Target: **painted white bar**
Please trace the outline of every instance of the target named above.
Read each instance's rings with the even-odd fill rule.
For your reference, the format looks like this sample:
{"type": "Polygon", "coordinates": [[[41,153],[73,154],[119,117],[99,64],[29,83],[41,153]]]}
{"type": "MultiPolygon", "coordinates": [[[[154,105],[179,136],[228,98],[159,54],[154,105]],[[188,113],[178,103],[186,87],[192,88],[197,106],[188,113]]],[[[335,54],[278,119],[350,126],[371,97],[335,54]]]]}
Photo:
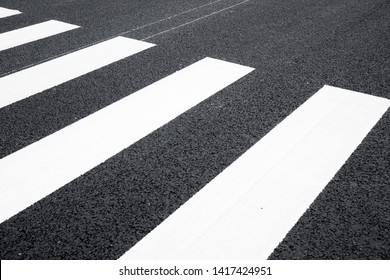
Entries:
{"type": "Polygon", "coordinates": [[[205,58],[121,100],[116,102],[57,132],[0,160],[0,222],[2,222],[106,160],[197,104],[252,71],[251,68],[210,58],[205,58]]]}
{"type": "Polygon", "coordinates": [[[85,48],[63,56],[4,77],[0,78],[0,108],[11,104],[38,93],[105,66],[154,46],[153,44],[148,43],[124,37],[117,37],[98,44],[85,48]]]}
{"type": "Polygon", "coordinates": [[[21,14],[21,12],[17,10],[9,9],[1,7],[0,8],[0,18],[3,18],[19,14],[21,14]]]}
{"type": "Polygon", "coordinates": [[[349,157],[380,118],[390,106],[389,100],[333,87],[325,86],[283,121],[188,201],[120,258],[125,259],[266,259],[349,157]]]}
{"type": "Polygon", "coordinates": [[[18,46],[35,41],[45,38],[68,31],[79,28],[79,26],[67,23],[54,20],[51,20],[44,22],[25,27],[0,34],[0,51],[1,51],[18,46]]]}

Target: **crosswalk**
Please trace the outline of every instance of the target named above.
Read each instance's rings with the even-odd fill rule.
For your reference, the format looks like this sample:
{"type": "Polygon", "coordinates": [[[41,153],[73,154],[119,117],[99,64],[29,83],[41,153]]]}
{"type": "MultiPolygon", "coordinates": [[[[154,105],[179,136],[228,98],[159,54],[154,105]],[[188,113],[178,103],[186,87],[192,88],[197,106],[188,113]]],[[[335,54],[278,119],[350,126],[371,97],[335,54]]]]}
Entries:
{"type": "Polygon", "coordinates": [[[128,252],[121,258],[128,259],[249,259],[266,259],[326,185],[333,177],[390,105],[390,100],[370,96],[336,88],[325,86],[239,158],[128,252]]]}
{"type": "MultiPolygon", "coordinates": [[[[128,259],[266,259],[346,161],[390,106],[390,100],[339,88],[324,86],[296,110],[205,186],[196,194],[121,257],[128,259]]],[[[107,160],[186,112],[256,70],[250,67],[209,57],[205,57],[113,103],[39,140],[0,159],[0,221],[3,225],[31,206],[99,165],[104,165],[107,160]]],[[[80,49],[7,75],[0,78],[0,110],[72,80],[81,79],[83,75],[125,59],[131,63],[132,56],[160,46],[143,41],[118,36],[80,49]]],[[[75,29],[80,26],[53,20],[0,34],[0,52],[75,29]]],[[[0,8],[0,18],[18,15],[19,11],[0,8]]],[[[6,252],[2,251],[0,258],[7,258],[6,252]]],[[[0,247],[6,247],[6,240],[2,240],[0,247]]]]}
{"type": "Polygon", "coordinates": [[[122,37],[119,37],[100,43],[60,57],[38,65],[20,71],[4,77],[0,78],[0,89],[3,93],[0,103],[0,108],[11,104],[55,86],[75,78],[124,58],[130,56],[153,46],[153,44],[146,43],[122,37]],[[22,79],[25,83],[19,83],[22,79]]]}
{"type": "Polygon", "coordinates": [[[4,158],[0,162],[0,173],[4,175],[0,180],[2,195],[0,201],[1,222],[15,214],[101,163],[155,130],[166,123],[241,77],[251,71],[251,68],[206,58],[111,105],[41,140],[27,147],[4,158]],[[30,191],[27,195],[25,187],[28,183],[30,191]],[[168,101],[167,107],[160,105],[168,101]]]}

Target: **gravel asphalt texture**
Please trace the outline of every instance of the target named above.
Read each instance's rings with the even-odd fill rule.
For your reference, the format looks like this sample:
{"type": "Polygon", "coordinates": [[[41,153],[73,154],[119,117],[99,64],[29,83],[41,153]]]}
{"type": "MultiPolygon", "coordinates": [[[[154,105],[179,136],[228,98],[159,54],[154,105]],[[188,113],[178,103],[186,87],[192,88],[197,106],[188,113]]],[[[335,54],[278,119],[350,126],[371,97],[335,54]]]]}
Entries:
{"type": "MultiPolygon", "coordinates": [[[[0,7],[19,9],[24,14],[0,20],[0,33],[51,19],[60,20],[83,27],[59,35],[0,52],[0,77],[103,40],[119,35],[155,43],[155,47],[45,91],[25,100],[0,109],[0,159],[122,98],[207,56],[252,67],[256,70],[147,136],[103,163],[0,225],[0,259],[117,259],[322,87],[326,84],[390,99],[390,0],[248,0],[226,0],[195,9],[213,1],[167,0],[37,0],[33,1],[0,0],[0,7]],[[192,9],[192,11],[143,28],[136,28],[192,9]],[[150,37],[167,29],[173,30],[150,37]],[[232,9],[216,12],[232,5],[232,9]]],[[[271,255],[269,259],[390,259],[390,111],[388,111],[271,255]]]]}

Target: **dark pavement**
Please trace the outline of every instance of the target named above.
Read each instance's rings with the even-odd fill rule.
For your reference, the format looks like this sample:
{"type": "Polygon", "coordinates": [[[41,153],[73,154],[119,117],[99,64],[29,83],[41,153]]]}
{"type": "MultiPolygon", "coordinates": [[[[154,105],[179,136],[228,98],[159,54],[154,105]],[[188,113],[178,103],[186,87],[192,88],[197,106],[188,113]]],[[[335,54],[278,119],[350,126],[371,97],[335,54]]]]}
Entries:
{"type": "MultiPolygon", "coordinates": [[[[81,26],[75,30],[0,52],[0,77],[118,35],[155,43],[155,47],[55,87],[29,98],[0,109],[0,159],[122,98],[207,56],[252,67],[256,70],[85,174],[0,225],[0,259],[114,259],[118,258],[322,87],[326,84],[390,99],[390,0],[324,0],[249,0],[206,1],[96,0],[38,0],[34,1],[0,0],[0,6],[20,10],[23,14],[13,17],[0,19],[0,33],[47,20],[54,19],[81,26]]],[[[390,115],[388,111],[271,255],[269,259],[390,259],[390,115]]]]}

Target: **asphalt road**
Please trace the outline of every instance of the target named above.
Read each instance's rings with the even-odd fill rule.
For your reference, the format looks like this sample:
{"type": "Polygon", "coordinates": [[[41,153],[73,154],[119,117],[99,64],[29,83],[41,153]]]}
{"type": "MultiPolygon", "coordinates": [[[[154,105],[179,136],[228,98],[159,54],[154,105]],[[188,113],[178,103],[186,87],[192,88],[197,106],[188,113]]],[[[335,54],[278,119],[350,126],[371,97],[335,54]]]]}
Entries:
{"type": "MultiPolygon", "coordinates": [[[[162,0],[38,0],[34,1],[0,0],[0,6],[21,11],[21,15],[0,19],[0,33],[47,20],[54,19],[81,26],[77,29],[0,52],[0,78],[23,69],[119,35],[156,44],[155,47],[0,109],[0,159],[5,157],[149,85],[207,56],[255,68],[256,70],[211,97],[35,204],[0,224],[0,259],[117,259],[177,209],[324,85],[329,85],[390,99],[390,1],[386,0],[248,0],[232,0],[212,1],[162,0]]],[[[387,111],[361,144],[274,251],[269,259],[390,259],[390,111],[387,111]]]]}

